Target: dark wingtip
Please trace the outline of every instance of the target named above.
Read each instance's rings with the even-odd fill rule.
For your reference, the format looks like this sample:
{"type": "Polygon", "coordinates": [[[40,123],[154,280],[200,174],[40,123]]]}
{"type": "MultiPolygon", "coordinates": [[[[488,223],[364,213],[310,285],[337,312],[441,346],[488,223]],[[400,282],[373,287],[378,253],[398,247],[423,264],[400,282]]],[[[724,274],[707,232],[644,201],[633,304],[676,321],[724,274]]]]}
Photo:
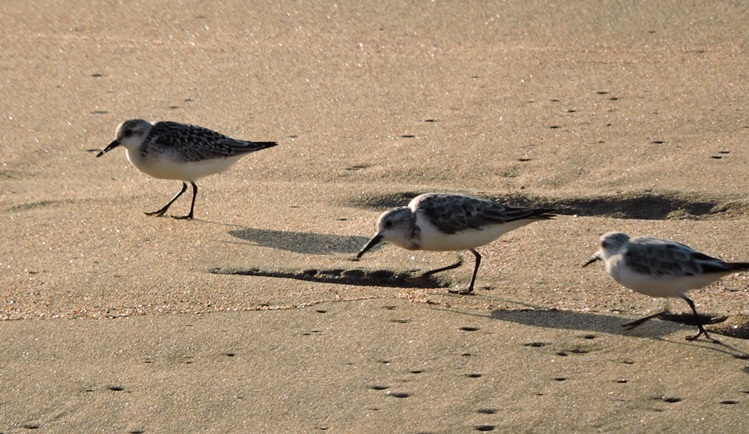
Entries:
{"type": "Polygon", "coordinates": [[[544,219],[552,219],[558,216],[555,214],[556,210],[555,209],[551,209],[541,208],[542,209],[538,209],[534,210],[534,216],[544,219]]]}
{"type": "Polygon", "coordinates": [[[749,271],[749,262],[732,262],[727,264],[732,267],[733,270],[738,271],[749,271]]]}
{"type": "Polygon", "coordinates": [[[696,253],[691,256],[696,257],[701,265],[703,273],[719,273],[736,272],[749,271],[749,262],[724,262],[718,259],[700,253],[696,253]],[[702,262],[698,260],[702,258],[702,262]]]}

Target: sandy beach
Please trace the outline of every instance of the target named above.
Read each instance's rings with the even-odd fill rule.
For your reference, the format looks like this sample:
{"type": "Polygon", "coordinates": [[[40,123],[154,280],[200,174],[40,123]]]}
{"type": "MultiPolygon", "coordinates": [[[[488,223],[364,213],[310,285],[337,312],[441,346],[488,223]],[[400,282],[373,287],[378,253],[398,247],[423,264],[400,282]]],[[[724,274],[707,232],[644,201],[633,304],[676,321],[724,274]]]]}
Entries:
{"type": "MultiPolygon", "coordinates": [[[[600,265],[580,267],[598,248],[599,235],[614,230],[675,240],[727,261],[749,261],[749,135],[747,63],[749,7],[739,2],[533,2],[509,1],[341,3],[274,1],[208,3],[159,1],[91,6],[83,2],[6,2],[2,15],[0,206],[0,433],[51,432],[684,432],[741,432],[749,430],[749,273],[731,275],[690,295],[718,342],[684,340],[695,331],[687,303],[638,295],[611,280],[600,265]],[[559,217],[518,229],[479,249],[483,257],[473,296],[449,293],[468,285],[474,260],[469,252],[462,267],[416,282],[410,277],[456,260],[453,252],[407,251],[388,244],[354,261],[356,253],[374,233],[377,215],[424,192],[465,192],[514,205],[554,207],[559,217]],[[120,148],[94,158],[112,140],[118,123],[134,118],[194,123],[245,140],[276,141],[280,145],[245,157],[226,173],[200,179],[194,221],[147,217],[180,189],[180,181],[156,180],[136,170],[120,148]],[[619,325],[666,307],[673,314],[629,331],[619,325]]],[[[187,194],[168,213],[181,216],[190,208],[187,194]]]]}

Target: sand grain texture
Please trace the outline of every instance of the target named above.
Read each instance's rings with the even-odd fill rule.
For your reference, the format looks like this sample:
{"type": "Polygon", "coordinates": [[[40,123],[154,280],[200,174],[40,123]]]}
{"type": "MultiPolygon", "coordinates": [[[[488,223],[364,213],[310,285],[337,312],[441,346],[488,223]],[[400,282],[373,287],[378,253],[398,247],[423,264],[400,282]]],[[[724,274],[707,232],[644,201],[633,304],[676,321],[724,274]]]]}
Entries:
{"type": "MultiPolygon", "coordinates": [[[[9,2],[3,8],[0,137],[0,268],[0,417],[0,432],[439,432],[746,431],[749,400],[749,345],[745,339],[716,335],[723,345],[683,341],[693,328],[673,321],[653,321],[631,332],[618,325],[664,305],[618,286],[598,267],[581,268],[604,231],[616,230],[677,240],[727,260],[749,260],[746,49],[749,8],[739,2],[562,2],[379,2],[375,5],[295,2],[153,2],[112,4],[9,2]],[[388,246],[351,260],[373,232],[377,214],[427,191],[465,192],[523,205],[553,206],[561,216],[514,231],[484,248],[474,297],[453,296],[446,289],[468,285],[472,263],[420,283],[406,278],[455,260],[451,253],[409,252],[388,246]],[[133,168],[118,149],[97,160],[94,156],[112,140],[117,123],[133,117],[196,123],[240,139],[280,142],[278,147],[247,156],[227,173],[202,179],[193,222],[145,217],[179,190],[179,182],[152,179],[133,168]]],[[[747,336],[749,276],[739,273],[692,295],[701,313],[727,320],[706,328],[747,336]]],[[[183,198],[169,211],[182,215],[190,203],[183,198]]],[[[669,303],[676,314],[689,311],[683,302],[669,303]]]]}

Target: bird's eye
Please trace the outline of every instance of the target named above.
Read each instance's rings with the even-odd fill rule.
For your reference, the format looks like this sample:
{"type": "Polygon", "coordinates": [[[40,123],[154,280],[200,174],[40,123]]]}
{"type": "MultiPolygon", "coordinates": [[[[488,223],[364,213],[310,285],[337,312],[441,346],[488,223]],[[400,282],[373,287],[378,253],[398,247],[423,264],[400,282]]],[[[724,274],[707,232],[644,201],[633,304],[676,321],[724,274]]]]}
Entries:
{"type": "Polygon", "coordinates": [[[122,134],[125,138],[129,137],[133,134],[133,130],[129,129],[125,129],[122,134]]]}
{"type": "Polygon", "coordinates": [[[386,228],[390,228],[392,227],[392,223],[391,221],[387,221],[384,223],[384,227],[386,228]]]}
{"type": "Polygon", "coordinates": [[[602,241],[604,242],[601,242],[601,247],[605,249],[606,248],[608,247],[608,243],[606,241],[602,241]]]}

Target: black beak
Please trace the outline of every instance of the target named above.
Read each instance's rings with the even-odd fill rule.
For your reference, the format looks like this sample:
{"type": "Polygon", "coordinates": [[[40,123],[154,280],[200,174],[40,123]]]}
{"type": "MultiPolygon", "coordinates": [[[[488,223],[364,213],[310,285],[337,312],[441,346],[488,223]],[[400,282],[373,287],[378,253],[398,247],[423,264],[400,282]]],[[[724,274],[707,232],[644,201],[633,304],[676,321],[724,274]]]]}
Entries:
{"type": "Polygon", "coordinates": [[[383,236],[379,234],[376,234],[359,252],[356,257],[358,259],[365,253],[380,242],[382,240],[383,236]]]}
{"type": "Polygon", "coordinates": [[[601,258],[598,254],[594,254],[584,265],[583,263],[582,267],[586,267],[591,264],[602,259],[601,258]]]}
{"type": "Polygon", "coordinates": [[[97,158],[100,157],[111,150],[121,145],[121,143],[117,140],[112,141],[107,147],[98,154],[96,156],[97,158]]]}

